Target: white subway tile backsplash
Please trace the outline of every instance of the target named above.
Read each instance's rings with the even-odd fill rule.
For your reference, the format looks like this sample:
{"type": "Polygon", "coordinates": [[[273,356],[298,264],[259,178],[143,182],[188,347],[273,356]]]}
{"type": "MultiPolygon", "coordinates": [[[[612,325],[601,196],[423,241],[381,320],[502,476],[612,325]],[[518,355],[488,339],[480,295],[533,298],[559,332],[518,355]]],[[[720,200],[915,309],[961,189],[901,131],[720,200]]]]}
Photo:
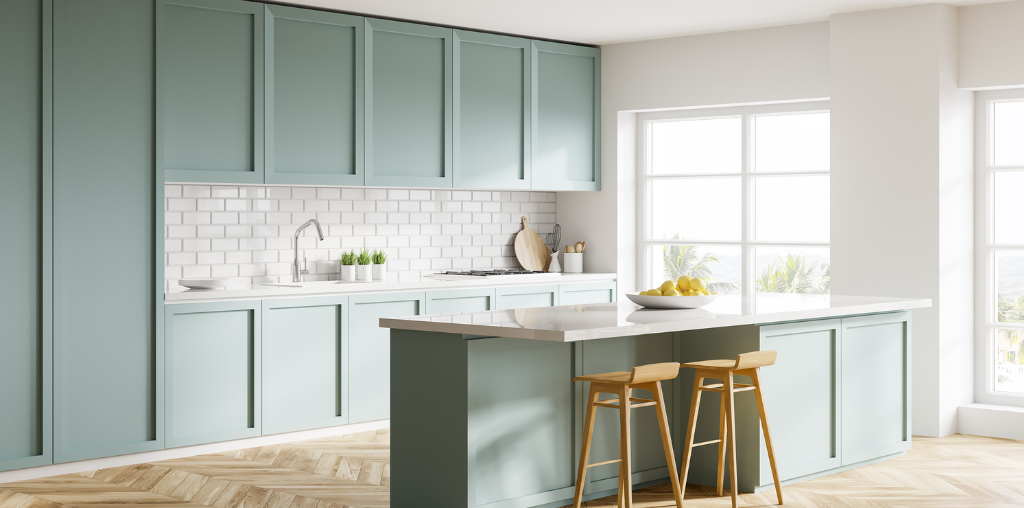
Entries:
{"type": "Polygon", "coordinates": [[[556,193],[540,192],[335,188],[166,184],[165,189],[165,279],[172,285],[182,278],[229,277],[237,283],[259,284],[289,279],[293,253],[292,238],[297,227],[314,216],[323,226],[325,240],[317,240],[313,229],[307,229],[298,239],[313,280],[335,280],[339,271],[338,259],[343,250],[382,249],[389,254],[388,270],[397,281],[415,281],[436,271],[450,269],[519,267],[512,244],[521,227],[520,216],[527,216],[531,228],[541,234],[550,232],[555,221],[556,193]]]}

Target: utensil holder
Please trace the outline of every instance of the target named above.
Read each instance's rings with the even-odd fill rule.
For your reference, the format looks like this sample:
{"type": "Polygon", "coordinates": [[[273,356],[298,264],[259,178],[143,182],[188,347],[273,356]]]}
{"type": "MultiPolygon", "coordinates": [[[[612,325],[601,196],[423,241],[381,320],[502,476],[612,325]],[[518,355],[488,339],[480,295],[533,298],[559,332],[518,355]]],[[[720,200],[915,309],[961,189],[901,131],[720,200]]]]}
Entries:
{"type": "Polygon", "coordinates": [[[342,281],[356,281],[356,276],[355,265],[341,265],[341,269],[340,276],[342,281]]]}
{"type": "Polygon", "coordinates": [[[372,264],[372,279],[375,280],[384,281],[386,278],[386,271],[387,273],[386,264],[372,264]]]}
{"type": "Polygon", "coordinates": [[[356,281],[372,281],[372,265],[356,265],[356,281]]]}
{"type": "Polygon", "coordinates": [[[583,273],[583,253],[563,253],[564,269],[564,273],[583,273]]]}

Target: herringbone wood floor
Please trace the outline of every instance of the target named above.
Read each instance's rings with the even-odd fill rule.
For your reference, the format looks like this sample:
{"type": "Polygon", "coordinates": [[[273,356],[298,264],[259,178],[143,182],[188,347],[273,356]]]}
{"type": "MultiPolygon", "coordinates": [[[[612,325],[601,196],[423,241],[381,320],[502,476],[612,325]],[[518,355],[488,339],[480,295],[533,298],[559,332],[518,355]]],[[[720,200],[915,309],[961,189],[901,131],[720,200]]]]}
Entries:
{"type": "MultiPolygon", "coordinates": [[[[108,469],[0,485],[0,508],[133,508],[137,507],[242,508],[373,508],[389,506],[390,474],[390,434],[384,430],[379,431],[108,469]]],[[[902,507],[1024,507],[1024,442],[959,435],[940,439],[916,438],[908,456],[783,488],[786,506],[859,508],[902,507]]],[[[729,497],[715,497],[709,488],[692,485],[687,489],[685,506],[694,508],[731,506],[729,497]]],[[[673,507],[667,484],[634,492],[636,508],[673,507]]],[[[773,506],[774,491],[741,495],[741,506],[773,506]]],[[[614,508],[614,496],[585,503],[586,508],[614,508]]]]}

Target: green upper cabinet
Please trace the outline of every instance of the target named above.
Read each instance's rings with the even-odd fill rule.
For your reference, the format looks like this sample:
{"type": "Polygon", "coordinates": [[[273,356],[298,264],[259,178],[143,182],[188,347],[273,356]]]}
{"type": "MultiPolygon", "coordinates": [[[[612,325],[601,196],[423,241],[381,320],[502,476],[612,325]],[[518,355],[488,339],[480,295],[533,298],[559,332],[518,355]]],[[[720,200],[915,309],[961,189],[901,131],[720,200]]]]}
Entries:
{"type": "Polygon", "coordinates": [[[457,30],[454,33],[454,109],[453,184],[454,188],[529,189],[531,185],[530,156],[531,47],[530,40],[457,30]]]}
{"type": "Polygon", "coordinates": [[[158,124],[162,153],[158,162],[163,163],[166,181],[237,183],[264,183],[264,81],[264,4],[234,0],[157,0],[158,18],[158,124]]]}
{"type": "Polygon", "coordinates": [[[532,61],[532,188],[543,190],[600,190],[600,49],[533,40],[532,61]]]}
{"type": "Polygon", "coordinates": [[[160,449],[163,445],[162,312],[157,312],[163,301],[163,178],[155,162],[154,3],[135,0],[55,0],[53,30],[53,259],[54,462],[63,462],[160,449]],[[97,284],[97,274],[113,275],[97,284]]]}
{"type": "Polygon", "coordinates": [[[452,187],[452,95],[453,29],[366,18],[365,28],[366,53],[365,88],[366,113],[365,132],[365,185],[372,186],[433,187],[439,188],[452,187]]]}
{"type": "Polygon", "coordinates": [[[341,14],[273,5],[268,5],[266,13],[266,65],[265,80],[266,156],[265,161],[266,183],[308,185],[363,185],[363,154],[364,18],[341,14]]]}
{"type": "Polygon", "coordinates": [[[5,290],[0,296],[0,322],[4,326],[0,337],[0,417],[0,471],[49,464],[52,458],[51,371],[51,306],[50,207],[51,186],[50,133],[50,2],[42,0],[7,0],[0,3],[0,105],[0,234],[0,261],[13,268],[5,274],[5,290]]]}

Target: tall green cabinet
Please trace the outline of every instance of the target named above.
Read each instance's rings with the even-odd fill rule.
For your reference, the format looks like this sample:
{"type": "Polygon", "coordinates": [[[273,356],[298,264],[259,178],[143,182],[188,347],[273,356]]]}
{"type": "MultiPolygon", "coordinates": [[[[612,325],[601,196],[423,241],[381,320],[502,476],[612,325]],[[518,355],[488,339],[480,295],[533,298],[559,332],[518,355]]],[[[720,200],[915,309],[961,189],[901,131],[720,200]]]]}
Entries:
{"type": "Polygon", "coordinates": [[[163,298],[163,175],[153,167],[157,154],[154,132],[154,4],[135,0],[53,0],[53,220],[54,462],[62,462],[159,449],[162,445],[162,316],[155,311],[163,298]]]}
{"type": "Polygon", "coordinates": [[[49,464],[52,459],[51,418],[52,368],[50,222],[51,165],[50,82],[50,22],[52,3],[47,0],[8,0],[0,5],[0,157],[0,238],[0,259],[10,268],[5,276],[5,290],[0,296],[0,388],[0,471],[49,464]]]}

